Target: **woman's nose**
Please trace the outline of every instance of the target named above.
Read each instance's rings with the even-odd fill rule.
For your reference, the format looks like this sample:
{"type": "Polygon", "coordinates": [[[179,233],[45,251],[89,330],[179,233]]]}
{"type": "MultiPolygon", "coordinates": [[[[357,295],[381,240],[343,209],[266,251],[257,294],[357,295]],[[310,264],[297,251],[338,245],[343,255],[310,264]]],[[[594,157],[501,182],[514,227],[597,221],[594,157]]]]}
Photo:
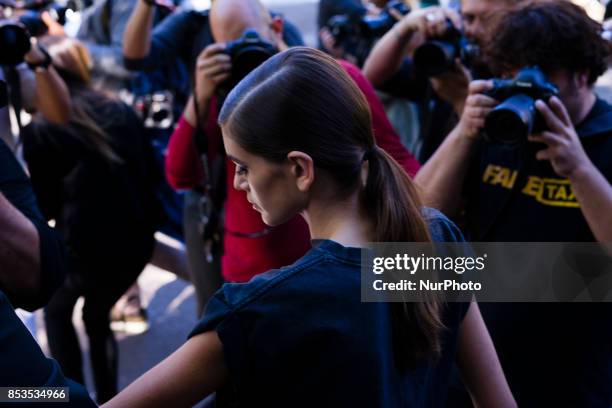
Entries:
{"type": "Polygon", "coordinates": [[[245,179],[244,176],[238,174],[234,174],[233,187],[235,188],[233,189],[247,191],[248,187],[248,184],[245,179]]]}

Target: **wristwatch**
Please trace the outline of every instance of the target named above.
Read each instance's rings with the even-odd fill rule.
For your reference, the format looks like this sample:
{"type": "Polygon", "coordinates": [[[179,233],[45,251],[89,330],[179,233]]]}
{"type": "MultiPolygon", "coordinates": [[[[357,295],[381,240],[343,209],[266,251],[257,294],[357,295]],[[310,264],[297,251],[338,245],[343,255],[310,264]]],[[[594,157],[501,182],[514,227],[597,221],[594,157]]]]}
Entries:
{"type": "Polygon", "coordinates": [[[46,69],[50,66],[52,62],[52,58],[51,57],[45,48],[38,44],[37,46],[38,48],[44,56],[44,59],[41,61],[32,63],[30,62],[26,62],[28,66],[31,70],[36,70],[39,68],[46,69]]]}

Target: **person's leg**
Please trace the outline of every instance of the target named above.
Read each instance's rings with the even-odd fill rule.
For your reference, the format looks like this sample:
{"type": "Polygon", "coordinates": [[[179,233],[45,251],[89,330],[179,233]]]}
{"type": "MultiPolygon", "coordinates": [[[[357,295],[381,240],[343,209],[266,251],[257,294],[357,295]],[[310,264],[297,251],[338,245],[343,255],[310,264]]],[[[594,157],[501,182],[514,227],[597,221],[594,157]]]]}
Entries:
{"type": "Polygon", "coordinates": [[[133,285],[147,261],[136,263],[127,259],[117,259],[113,266],[109,266],[100,270],[92,271],[90,280],[87,285],[83,310],[83,320],[89,341],[90,351],[90,357],[98,403],[106,402],[117,394],[118,380],[118,347],[110,326],[110,311],[119,298],[133,285]]]}
{"type": "Polygon", "coordinates": [[[49,303],[44,309],[44,318],[49,347],[52,357],[56,359],[59,363],[65,376],[79,383],[84,384],[81,350],[75,329],[72,323],[72,316],[75,304],[81,294],[81,289],[77,283],[78,278],[74,275],[70,275],[54,295],[49,303]]]}
{"type": "Polygon", "coordinates": [[[200,194],[190,191],[185,194],[184,200],[185,204],[184,213],[184,224],[183,228],[189,266],[189,270],[191,274],[191,281],[195,288],[197,300],[197,310],[198,316],[202,315],[205,306],[210,298],[221,286],[223,282],[221,274],[221,261],[220,256],[215,257],[212,263],[207,262],[201,233],[199,228],[200,220],[199,206],[200,194]]]}
{"type": "Polygon", "coordinates": [[[178,277],[189,282],[191,279],[191,274],[187,257],[185,245],[179,241],[161,232],[157,232],[155,235],[155,244],[152,259],[151,257],[150,263],[155,266],[162,269],[175,274],[178,277]]]}

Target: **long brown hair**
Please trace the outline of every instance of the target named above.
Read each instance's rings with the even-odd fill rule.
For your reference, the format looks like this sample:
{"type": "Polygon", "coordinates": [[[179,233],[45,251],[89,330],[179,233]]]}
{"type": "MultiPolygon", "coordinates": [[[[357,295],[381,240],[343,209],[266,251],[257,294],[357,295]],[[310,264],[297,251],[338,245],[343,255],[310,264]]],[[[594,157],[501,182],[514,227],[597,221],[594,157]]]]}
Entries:
{"type": "MultiPolygon", "coordinates": [[[[234,140],[245,150],[274,162],[285,162],[288,153],[295,150],[307,153],[312,157],[315,167],[326,170],[337,186],[339,198],[345,197],[361,188],[362,204],[375,226],[373,242],[431,242],[428,225],[421,212],[421,203],[414,185],[399,164],[375,144],[369,107],[363,94],[341,66],[330,57],[317,50],[304,47],[294,47],[269,59],[238,84],[228,96],[220,112],[219,124],[230,132],[234,140]],[[369,161],[368,177],[365,188],[361,187],[361,170],[364,159],[369,161]]],[[[439,301],[432,298],[416,303],[392,303],[391,308],[396,355],[401,366],[411,365],[417,358],[440,356],[439,334],[442,327],[439,301]]]]}
{"type": "MultiPolygon", "coordinates": [[[[67,128],[72,136],[83,141],[85,145],[96,152],[110,163],[122,163],[121,158],[117,155],[112,147],[111,138],[107,133],[98,123],[105,112],[109,111],[110,100],[105,95],[95,91],[90,87],[92,62],[88,51],[84,45],[78,41],[70,38],[49,36],[42,39],[41,44],[47,49],[53,60],[53,65],[67,85],[71,98],[71,113],[70,122],[72,126],[67,128]]],[[[106,116],[104,120],[108,123],[116,118],[106,116]]]]}

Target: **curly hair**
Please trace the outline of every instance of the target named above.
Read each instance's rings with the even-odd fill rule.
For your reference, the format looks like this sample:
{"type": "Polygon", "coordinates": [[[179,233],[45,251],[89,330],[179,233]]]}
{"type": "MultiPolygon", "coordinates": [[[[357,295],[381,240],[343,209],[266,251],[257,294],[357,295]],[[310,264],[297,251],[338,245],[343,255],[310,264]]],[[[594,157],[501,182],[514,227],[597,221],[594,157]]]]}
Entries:
{"type": "Polygon", "coordinates": [[[588,70],[589,76],[589,84],[593,84],[607,69],[607,59],[612,52],[612,45],[602,38],[602,25],[590,18],[582,8],[566,0],[552,0],[548,1],[529,2],[523,7],[509,13],[500,19],[484,51],[486,62],[497,76],[523,67],[538,65],[545,73],[560,69],[567,69],[573,72],[588,70]]]}

